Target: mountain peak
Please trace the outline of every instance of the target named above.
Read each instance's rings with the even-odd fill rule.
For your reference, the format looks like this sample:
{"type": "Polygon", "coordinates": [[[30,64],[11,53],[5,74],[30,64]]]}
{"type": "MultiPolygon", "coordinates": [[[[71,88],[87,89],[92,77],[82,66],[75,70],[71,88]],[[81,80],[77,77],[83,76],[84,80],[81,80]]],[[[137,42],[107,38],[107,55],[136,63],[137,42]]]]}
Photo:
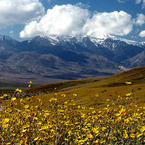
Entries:
{"type": "MultiPolygon", "coordinates": [[[[44,80],[52,78],[59,79],[73,79],[85,77],[93,77],[99,75],[99,76],[110,75],[126,69],[131,67],[129,58],[135,58],[136,60],[136,56],[139,55],[143,56],[145,49],[144,47],[140,47],[136,45],[129,44],[124,41],[117,39],[116,37],[108,36],[101,38],[86,36],[85,37],[80,35],[76,37],[70,36],[58,36],[60,37],[54,35],[49,37],[39,37],[41,36],[36,37],[31,40],[24,41],[20,42],[16,41],[6,41],[9,40],[14,40],[10,38],[12,37],[4,36],[0,35],[0,46],[1,50],[0,57],[0,74],[5,75],[4,71],[10,74],[15,73],[19,74],[21,80],[21,74],[24,73],[30,76],[34,76],[35,79],[40,78],[44,80]]],[[[145,64],[144,59],[141,59],[140,64],[145,64]]]]}
{"type": "Polygon", "coordinates": [[[60,36],[54,35],[51,35],[47,36],[38,36],[33,39],[37,40],[36,39],[38,40],[43,39],[47,40],[53,45],[55,45],[61,42],[68,42],[72,41],[72,42],[74,41],[79,42],[83,42],[83,41],[88,39],[94,43],[96,45],[100,44],[101,46],[104,42],[104,41],[108,42],[121,41],[126,43],[130,45],[138,45],[136,46],[144,45],[145,43],[145,42],[138,42],[133,40],[129,40],[124,38],[117,37],[110,35],[103,35],[102,37],[86,36],[88,35],[84,36],[82,35],[72,36],[64,35],[60,36]]]}

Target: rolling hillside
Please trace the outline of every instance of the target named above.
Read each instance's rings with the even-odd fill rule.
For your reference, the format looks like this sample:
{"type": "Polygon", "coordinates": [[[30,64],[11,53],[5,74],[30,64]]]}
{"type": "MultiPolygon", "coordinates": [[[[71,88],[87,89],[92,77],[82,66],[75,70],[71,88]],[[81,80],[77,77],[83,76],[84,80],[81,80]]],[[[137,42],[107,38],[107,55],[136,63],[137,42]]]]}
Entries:
{"type": "Polygon", "coordinates": [[[0,128],[1,132],[0,141],[1,144],[13,144],[17,143],[22,144],[52,144],[61,145],[65,144],[67,145],[94,144],[92,145],[120,144],[129,145],[133,144],[135,145],[144,144],[145,127],[144,125],[145,87],[145,67],[141,67],[124,72],[111,77],[82,79],[73,81],[66,81],[58,83],[49,84],[36,87],[22,91],[20,89],[16,89],[12,97],[6,94],[1,97],[0,116],[2,120],[0,122],[0,128]]]}
{"type": "Polygon", "coordinates": [[[135,94],[136,103],[145,103],[145,92],[144,94],[145,86],[145,66],[141,67],[139,67],[113,76],[111,77],[99,78],[81,79],[73,81],[66,81],[58,83],[54,83],[37,87],[31,88],[29,91],[35,94],[44,93],[49,93],[49,95],[41,95],[45,102],[45,98],[53,96],[56,91],[61,100],[61,94],[65,94],[69,96],[64,99],[74,99],[78,104],[80,103],[90,105],[94,105],[98,107],[101,107],[97,105],[99,104],[99,103],[104,106],[107,102],[104,100],[108,98],[113,100],[114,102],[117,98],[118,95],[125,96],[126,93],[131,92],[135,92],[136,96],[135,94]],[[72,94],[77,92],[78,96],[79,97],[73,97],[72,94]],[[132,85],[126,85],[125,82],[129,82],[127,81],[132,82],[132,85]]]}
{"type": "Polygon", "coordinates": [[[45,101],[45,100],[50,98],[57,93],[57,96],[61,99],[63,99],[60,94],[66,94],[67,97],[64,100],[71,99],[75,100],[77,104],[82,103],[80,104],[90,105],[94,105],[98,107],[98,103],[99,103],[104,106],[107,102],[104,100],[108,98],[113,100],[114,102],[117,98],[117,96],[122,95],[120,96],[125,96],[125,94],[129,92],[133,92],[137,95],[135,95],[136,103],[144,103],[145,101],[144,93],[145,87],[145,66],[141,67],[139,67],[110,77],[90,78],[86,79],[82,79],[71,81],[65,81],[57,83],[53,83],[35,87],[23,91],[30,96],[31,93],[33,95],[32,100],[33,98],[34,102],[38,95],[41,94],[38,97],[42,97],[45,105],[46,104],[47,106],[47,101],[45,101]],[[127,81],[132,82],[132,84],[127,86],[125,82],[129,82],[127,81]],[[74,93],[78,94],[77,98],[73,96],[74,93]]]}

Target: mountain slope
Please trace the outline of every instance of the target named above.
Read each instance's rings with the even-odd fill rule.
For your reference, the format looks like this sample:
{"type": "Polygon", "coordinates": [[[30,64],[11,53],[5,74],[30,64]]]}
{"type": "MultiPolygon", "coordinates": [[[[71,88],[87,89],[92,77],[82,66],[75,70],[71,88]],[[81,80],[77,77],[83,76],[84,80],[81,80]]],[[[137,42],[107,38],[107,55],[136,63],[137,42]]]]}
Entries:
{"type": "Polygon", "coordinates": [[[133,57],[128,59],[123,62],[125,66],[135,67],[139,66],[143,66],[145,63],[145,51],[142,51],[142,52],[133,57]]]}
{"type": "MultiPolygon", "coordinates": [[[[64,94],[68,95],[68,97],[63,99],[71,99],[76,100],[76,102],[79,98],[83,103],[88,100],[89,102],[95,104],[94,99],[96,99],[104,100],[105,98],[116,99],[118,95],[125,96],[126,93],[133,92],[136,94],[136,98],[138,103],[145,103],[144,92],[145,88],[144,84],[145,80],[145,66],[141,67],[140,67],[133,69],[108,77],[100,77],[94,78],[82,79],[67,81],[60,82],[56,83],[52,83],[34,87],[24,90],[24,91],[29,97],[28,93],[29,94],[33,95],[33,98],[36,99],[36,95],[40,94],[44,94],[42,96],[45,102],[45,97],[52,97],[52,96],[57,94],[60,98],[61,100],[62,95],[60,94],[64,94]],[[127,85],[126,82],[131,82],[132,84],[131,85],[127,85]],[[71,94],[78,94],[78,97],[74,96],[71,94]],[[72,96],[69,98],[70,94],[72,96]]],[[[79,103],[80,102],[76,103],[79,104],[79,103]]]]}
{"type": "Polygon", "coordinates": [[[111,75],[127,69],[133,66],[129,63],[123,63],[130,59],[135,57],[141,53],[143,53],[144,49],[143,45],[140,46],[135,44],[127,43],[124,41],[118,40],[111,38],[100,39],[89,37],[56,37],[54,36],[50,38],[43,37],[36,37],[31,40],[19,42],[9,37],[5,36],[0,36],[0,83],[7,82],[14,82],[14,83],[18,82],[22,83],[31,79],[35,84],[36,84],[66,80],[91,77],[111,75]]]}
{"type": "MultiPolygon", "coordinates": [[[[79,105],[92,106],[96,108],[101,108],[106,106],[106,105],[114,103],[117,106],[122,103],[122,100],[118,100],[118,97],[123,99],[127,98],[126,94],[132,93],[131,94],[130,98],[132,98],[134,103],[140,106],[142,106],[145,102],[144,92],[145,88],[144,81],[145,83],[145,66],[137,68],[136,68],[110,77],[100,78],[78,79],[80,80],[66,81],[57,83],[53,83],[45,85],[34,87],[30,89],[23,91],[26,93],[26,97],[28,96],[32,96],[31,99],[33,103],[33,104],[38,103],[36,98],[40,98],[42,101],[45,108],[49,103],[49,101],[45,101],[55,97],[61,101],[65,102],[66,101],[70,102],[69,101],[73,100],[76,105],[79,105]],[[126,82],[128,81],[133,83],[131,85],[127,85],[126,82]],[[65,93],[65,98],[64,96],[65,93]]],[[[127,105],[128,101],[129,100],[126,100],[126,104],[123,105],[127,105]]],[[[4,104],[8,102],[7,101],[2,103],[4,104]]],[[[28,101],[27,97],[25,100],[28,101]]]]}
{"type": "Polygon", "coordinates": [[[145,116],[144,111],[145,99],[144,94],[145,86],[143,80],[145,78],[144,72],[145,67],[134,69],[111,77],[105,78],[84,79],[66,82],[54,83],[30,89],[34,92],[25,91],[24,93],[17,89],[17,93],[13,94],[13,97],[4,95],[0,98],[1,104],[0,108],[1,124],[4,134],[2,134],[2,143],[7,143],[15,144],[18,140],[21,144],[23,142],[41,144],[39,143],[52,144],[56,143],[61,145],[65,143],[68,144],[104,144],[112,144],[116,143],[123,144],[144,144],[144,134],[145,130],[144,125],[144,120],[145,116]],[[127,81],[134,80],[132,84],[129,85],[124,82],[127,81]],[[122,82],[122,84],[111,85],[115,82],[122,82]],[[138,75],[144,76],[141,80],[138,75]],[[24,132],[26,137],[20,138],[20,136],[24,136],[24,132]]]}

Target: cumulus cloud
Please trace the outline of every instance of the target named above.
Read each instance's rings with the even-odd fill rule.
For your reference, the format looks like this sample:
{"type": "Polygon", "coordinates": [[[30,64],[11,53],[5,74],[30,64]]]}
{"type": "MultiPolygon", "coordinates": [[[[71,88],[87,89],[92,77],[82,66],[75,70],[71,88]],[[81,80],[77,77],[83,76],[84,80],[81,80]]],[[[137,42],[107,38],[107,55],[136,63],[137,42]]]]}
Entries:
{"type": "Polygon", "coordinates": [[[116,0],[120,3],[124,3],[126,1],[122,0],[116,0]]]}
{"type": "Polygon", "coordinates": [[[145,7],[145,0],[143,0],[142,8],[144,9],[145,7]]]}
{"type": "Polygon", "coordinates": [[[139,35],[141,37],[145,37],[145,30],[144,30],[140,32],[139,35]]]}
{"type": "Polygon", "coordinates": [[[19,24],[24,24],[29,22],[33,19],[35,19],[42,15],[44,13],[44,9],[43,5],[38,1],[40,0],[0,0],[0,28],[12,25],[19,24]]]}
{"type": "Polygon", "coordinates": [[[119,11],[116,11],[108,13],[107,12],[101,13],[96,13],[91,16],[89,11],[78,6],[67,4],[69,5],[66,5],[56,6],[51,9],[48,9],[47,13],[38,21],[33,21],[26,25],[24,29],[20,33],[20,37],[22,38],[33,37],[39,35],[39,36],[43,36],[58,35],[58,36],[63,35],[70,35],[74,36],[79,35],[89,35],[97,37],[100,37],[105,34],[109,34],[121,36],[129,34],[131,31],[133,26],[133,22],[131,17],[132,16],[127,13],[123,11],[117,12],[119,11]]]}
{"type": "Polygon", "coordinates": [[[136,0],[136,4],[140,4],[142,0],[136,0]]]}
{"type": "Polygon", "coordinates": [[[136,4],[142,4],[142,9],[144,9],[145,7],[145,0],[136,0],[136,4]]]}
{"type": "Polygon", "coordinates": [[[117,12],[119,11],[113,11],[115,12],[105,13],[107,12],[94,14],[94,16],[90,19],[87,20],[86,24],[85,24],[83,29],[87,35],[100,36],[100,37],[105,34],[110,34],[114,35],[123,36],[128,34],[132,31],[133,23],[130,15],[123,11],[117,12]]]}
{"type": "Polygon", "coordinates": [[[51,9],[48,9],[47,14],[41,18],[41,20],[37,22],[38,21],[33,21],[27,25],[25,26],[24,30],[20,33],[20,37],[32,37],[38,35],[42,36],[57,35],[76,35],[81,33],[81,30],[85,22],[89,17],[89,12],[87,9],[83,9],[77,6],[74,6],[69,4],[67,5],[63,5],[59,6],[57,5],[51,9]]]}
{"type": "Polygon", "coordinates": [[[145,24],[145,15],[143,14],[138,14],[136,20],[135,24],[136,22],[136,24],[141,26],[141,25],[145,24]]]}

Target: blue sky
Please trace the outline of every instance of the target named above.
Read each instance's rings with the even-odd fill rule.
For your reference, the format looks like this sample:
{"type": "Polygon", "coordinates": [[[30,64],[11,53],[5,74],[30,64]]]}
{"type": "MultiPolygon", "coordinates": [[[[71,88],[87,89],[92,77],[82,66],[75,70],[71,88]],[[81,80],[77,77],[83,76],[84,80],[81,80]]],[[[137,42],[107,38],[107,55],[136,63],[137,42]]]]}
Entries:
{"type": "Polygon", "coordinates": [[[72,36],[80,35],[98,37],[104,37],[104,35],[111,35],[139,41],[145,41],[145,0],[79,0],[81,1],[75,0],[0,0],[0,34],[5,35],[9,35],[14,38],[20,40],[30,39],[38,35],[43,36],[56,35],[60,36],[61,35],[74,35],[72,36]]]}

